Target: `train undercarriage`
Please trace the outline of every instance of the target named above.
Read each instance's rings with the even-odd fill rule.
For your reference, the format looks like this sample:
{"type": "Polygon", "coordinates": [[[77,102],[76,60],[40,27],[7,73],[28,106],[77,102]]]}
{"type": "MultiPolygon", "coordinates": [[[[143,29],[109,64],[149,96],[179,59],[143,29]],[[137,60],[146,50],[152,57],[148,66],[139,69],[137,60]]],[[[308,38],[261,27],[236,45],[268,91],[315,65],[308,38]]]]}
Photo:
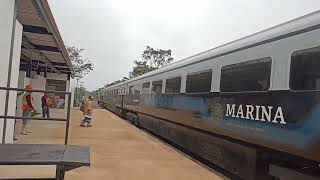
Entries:
{"type": "Polygon", "coordinates": [[[105,104],[102,103],[101,106],[129,122],[139,128],[142,128],[172,145],[187,154],[205,164],[216,169],[216,168],[231,179],[258,180],[299,180],[303,179],[308,180],[316,180],[320,179],[319,164],[305,159],[280,152],[224,137],[191,127],[155,117],[151,115],[140,113],[121,107],[109,107],[105,104]]]}

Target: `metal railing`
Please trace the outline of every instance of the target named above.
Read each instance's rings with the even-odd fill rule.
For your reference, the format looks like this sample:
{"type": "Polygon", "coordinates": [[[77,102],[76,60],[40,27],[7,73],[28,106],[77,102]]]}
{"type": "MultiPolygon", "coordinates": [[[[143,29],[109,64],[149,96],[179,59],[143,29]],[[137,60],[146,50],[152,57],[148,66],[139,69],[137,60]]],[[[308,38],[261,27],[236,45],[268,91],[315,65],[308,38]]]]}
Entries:
{"type": "Polygon", "coordinates": [[[67,117],[65,118],[49,118],[31,117],[31,118],[19,116],[9,116],[8,113],[9,100],[6,98],[9,98],[9,96],[6,96],[5,103],[5,110],[4,115],[0,115],[0,118],[3,119],[4,123],[3,124],[3,129],[2,144],[5,144],[6,133],[7,125],[7,121],[10,120],[22,119],[35,120],[57,121],[64,121],[66,122],[65,133],[65,145],[69,144],[68,143],[69,131],[70,121],[71,101],[71,92],[59,91],[38,90],[33,90],[17,88],[0,87],[0,91],[2,90],[7,92],[10,91],[24,92],[28,91],[30,92],[49,93],[60,94],[64,94],[68,96],[67,113],[67,117]]]}

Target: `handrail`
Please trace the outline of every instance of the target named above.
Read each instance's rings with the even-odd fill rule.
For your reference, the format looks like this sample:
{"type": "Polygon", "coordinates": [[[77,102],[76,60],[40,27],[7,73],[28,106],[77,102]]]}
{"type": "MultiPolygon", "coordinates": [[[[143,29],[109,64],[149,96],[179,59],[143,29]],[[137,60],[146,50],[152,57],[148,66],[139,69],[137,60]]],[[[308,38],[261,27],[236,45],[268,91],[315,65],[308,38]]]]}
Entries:
{"type": "Polygon", "coordinates": [[[21,119],[36,120],[40,120],[55,121],[67,121],[67,118],[49,118],[33,117],[31,118],[19,116],[6,116],[0,115],[0,120],[1,118],[14,119],[21,119]]]}
{"type": "Polygon", "coordinates": [[[21,119],[38,120],[55,121],[66,122],[65,133],[65,140],[64,144],[67,145],[68,143],[69,130],[70,122],[71,101],[71,92],[61,91],[42,90],[32,89],[15,88],[9,87],[0,87],[0,92],[1,90],[6,91],[19,91],[26,92],[24,91],[33,92],[50,93],[61,94],[65,94],[68,96],[67,113],[67,117],[65,118],[47,118],[33,117],[29,118],[17,116],[11,116],[7,115],[9,101],[6,98],[5,111],[5,115],[0,115],[0,119],[4,119],[3,129],[2,144],[5,144],[6,133],[7,124],[7,120],[10,119],[21,119]]]}
{"type": "Polygon", "coordinates": [[[10,88],[4,87],[0,87],[0,90],[18,91],[22,91],[37,92],[50,93],[65,94],[71,94],[71,92],[62,91],[58,91],[44,90],[27,89],[21,88],[16,88],[8,87],[10,88]]]}

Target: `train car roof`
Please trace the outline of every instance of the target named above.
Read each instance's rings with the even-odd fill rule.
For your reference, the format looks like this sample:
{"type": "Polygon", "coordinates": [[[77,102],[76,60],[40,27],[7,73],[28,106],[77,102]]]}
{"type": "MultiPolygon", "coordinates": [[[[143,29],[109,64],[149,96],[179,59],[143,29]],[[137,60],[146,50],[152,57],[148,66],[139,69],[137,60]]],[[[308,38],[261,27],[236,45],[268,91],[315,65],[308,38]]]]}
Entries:
{"type": "Polygon", "coordinates": [[[300,17],[264,30],[245,37],[239,39],[205,51],[186,58],[170,64],[166,66],[134,78],[118,84],[105,88],[106,89],[113,88],[124,84],[142,79],[153,76],[187,66],[204,61],[236,52],[275,41],[310,31],[320,28],[320,10],[300,17]]]}

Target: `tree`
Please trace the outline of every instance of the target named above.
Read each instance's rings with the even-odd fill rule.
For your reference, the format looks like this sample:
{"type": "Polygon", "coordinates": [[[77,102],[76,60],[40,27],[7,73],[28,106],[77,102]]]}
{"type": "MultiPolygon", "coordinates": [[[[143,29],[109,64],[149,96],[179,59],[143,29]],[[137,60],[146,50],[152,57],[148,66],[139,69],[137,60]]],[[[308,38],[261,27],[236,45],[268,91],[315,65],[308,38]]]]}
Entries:
{"type": "Polygon", "coordinates": [[[166,50],[158,49],[154,49],[147,45],[146,50],[143,51],[141,60],[135,60],[134,62],[135,66],[134,66],[132,71],[130,72],[129,73],[129,77],[132,78],[146,73],[165,66],[172,62],[173,60],[173,58],[171,56],[171,51],[170,49],[166,50]]]}
{"type": "Polygon", "coordinates": [[[111,86],[125,81],[129,79],[130,78],[124,77],[120,80],[117,80],[113,82],[109,83],[104,86],[106,89],[106,87],[110,87],[111,86]]]}
{"type": "Polygon", "coordinates": [[[86,75],[91,71],[93,70],[93,64],[88,58],[84,58],[81,53],[85,50],[84,49],[80,49],[74,46],[68,46],[67,49],[74,71],[74,76],[76,79],[75,99],[75,104],[78,104],[79,101],[81,96],[78,95],[82,95],[81,94],[77,92],[82,92],[78,87],[78,83],[81,78],[86,75]]]}
{"type": "Polygon", "coordinates": [[[134,62],[135,66],[134,66],[132,71],[129,72],[129,78],[125,77],[124,77],[120,80],[115,81],[107,84],[103,87],[105,88],[125,81],[129,79],[146,73],[165,66],[172,62],[173,58],[171,56],[171,51],[170,49],[166,50],[158,49],[154,49],[147,45],[146,50],[143,51],[141,60],[135,60],[134,62]]]}
{"type": "Polygon", "coordinates": [[[80,79],[91,71],[93,70],[93,64],[88,58],[84,58],[81,53],[85,50],[84,49],[80,49],[74,46],[68,46],[67,49],[69,55],[74,71],[74,76],[78,79],[80,79]]]}
{"type": "Polygon", "coordinates": [[[132,71],[129,72],[129,77],[131,78],[136,77],[138,76],[154,70],[158,68],[153,67],[149,65],[147,65],[147,62],[141,61],[139,61],[135,60],[134,62],[135,66],[134,66],[132,71]]]}

